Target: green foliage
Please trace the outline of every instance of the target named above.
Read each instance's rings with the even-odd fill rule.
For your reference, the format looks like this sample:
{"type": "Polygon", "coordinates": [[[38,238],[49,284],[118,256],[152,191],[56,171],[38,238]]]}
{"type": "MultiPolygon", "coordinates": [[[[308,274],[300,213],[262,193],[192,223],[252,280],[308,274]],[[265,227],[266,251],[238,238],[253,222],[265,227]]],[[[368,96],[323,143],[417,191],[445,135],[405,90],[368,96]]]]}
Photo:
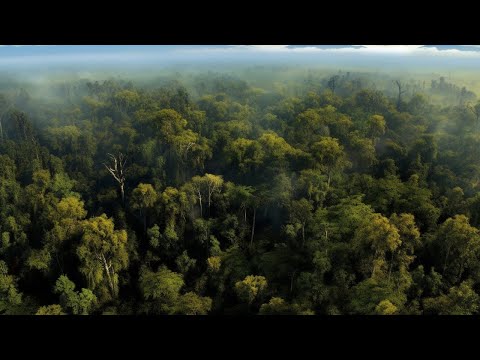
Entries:
{"type": "Polygon", "coordinates": [[[187,315],[207,315],[211,309],[212,305],[212,300],[208,297],[202,297],[192,292],[188,292],[180,297],[178,301],[177,309],[177,313],[187,315]]]}
{"type": "Polygon", "coordinates": [[[262,276],[257,276],[249,275],[243,281],[238,281],[235,285],[235,290],[238,296],[241,300],[251,304],[256,300],[262,298],[267,287],[267,280],[262,276]]]}
{"type": "MultiPolygon", "coordinates": [[[[54,292],[60,295],[60,302],[63,307],[70,310],[73,315],[89,315],[95,307],[97,302],[97,298],[91,290],[83,288],[80,292],[75,292],[75,285],[67,276],[63,275],[57,279],[54,290],[54,292]]],[[[54,311],[49,307],[48,309],[44,309],[43,311],[54,311]]],[[[60,309],[56,308],[58,310],[62,310],[60,309]]]]}
{"type": "Polygon", "coordinates": [[[89,219],[83,222],[82,227],[83,234],[79,245],[76,252],[81,262],[80,271],[86,278],[90,289],[99,291],[102,295],[106,293],[102,291],[102,286],[108,288],[110,295],[116,297],[118,293],[118,273],[127,268],[129,261],[127,249],[127,234],[125,230],[114,230],[114,221],[103,214],[101,216],[89,219]]]}
{"type": "Polygon", "coordinates": [[[471,281],[464,281],[459,286],[450,288],[448,293],[434,298],[426,298],[423,303],[426,314],[451,315],[470,315],[478,313],[480,302],[480,296],[473,290],[471,281]]]}
{"type": "Polygon", "coordinates": [[[132,208],[144,211],[151,208],[154,206],[158,196],[155,190],[151,184],[145,184],[141,183],[133,190],[131,199],[132,203],[132,208]]]}
{"type": "Polygon", "coordinates": [[[57,304],[52,304],[54,305],[43,306],[39,308],[35,315],[66,315],[66,313],[64,313],[62,308],[61,306],[57,304]]]}
{"type": "Polygon", "coordinates": [[[196,261],[196,259],[193,259],[189,257],[187,251],[185,250],[181,255],[177,257],[175,262],[180,273],[185,274],[191,269],[195,267],[196,261]]]}
{"type": "Polygon", "coordinates": [[[477,87],[475,75],[433,78],[428,74],[417,75],[344,72],[342,68],[338,73],[302,66],[277,68],[264,65],[254,68],[232,68],[223,74],[186,68],[177,74],[165,68],[157,76],[122,80],[116,75],[105,81],[72,78],[42,82],[0,78],[0,314],[250,314],[295,315],[376,314],[380,315],[421,314],[478,314],[480,275],[480,103],[469,87],[477,87]],[[58,304],[48,305],[49,291],[58,296],[58,304]],[[111,173],[103,167],[110,154],[115,154],[109,163],[111,173]]]}
{"type": "Polygon", "coordinates": [[[182,275],[171,271],[166,266],[161,266],[156,273],[146,268],[141,269],[139,283],[140,289],[145,299],[153,301],[152,311],[156,312],[169,314],[175,312],[175,305],[180,295],[180,291],[184,285],[184,281],[182,275]]]}
{"type": "Polygon", "coordinates": [[[393,315],[397,313],[398,309],[397,307],[388,300],[382,300],[376,307],[374,312],[380,315],[393,315]]]}
{"type": "Polygon", "coordinates": [[[18,291],[16,278],[12,275],[8,275],[8,268],[6,263],[2,260],[0,260],[0,314],[15,314],[19,306],[21,306],[23,301],[23,294],[18,291]]]}

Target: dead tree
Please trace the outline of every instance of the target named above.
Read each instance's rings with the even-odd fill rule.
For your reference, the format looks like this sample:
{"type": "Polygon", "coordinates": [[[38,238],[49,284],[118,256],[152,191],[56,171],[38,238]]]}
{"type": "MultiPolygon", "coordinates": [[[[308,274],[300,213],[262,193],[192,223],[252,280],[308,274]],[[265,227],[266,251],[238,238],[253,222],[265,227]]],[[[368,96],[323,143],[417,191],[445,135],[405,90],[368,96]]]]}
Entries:
{"type": "Polygon", "coordinates": [[[402,85],[397,79],[395,82],[398,88],[398,93],[397,106],[397,110],[400,110],[401,102],[401,96],[407,91],[401,88],[403,87],[402,85]]]}
{"type": "Polygon", "coordinates": [[[123,206],[125,203],[125,193],[126,167],[126,163],[127,161],[125,156],[121,152],[116,156],[109,153],[108,155],[110,158],[112,163],[110,166],[104,163],[104,165],[109,172],[118,183],[120,188],[122,201],[123,206]]]}

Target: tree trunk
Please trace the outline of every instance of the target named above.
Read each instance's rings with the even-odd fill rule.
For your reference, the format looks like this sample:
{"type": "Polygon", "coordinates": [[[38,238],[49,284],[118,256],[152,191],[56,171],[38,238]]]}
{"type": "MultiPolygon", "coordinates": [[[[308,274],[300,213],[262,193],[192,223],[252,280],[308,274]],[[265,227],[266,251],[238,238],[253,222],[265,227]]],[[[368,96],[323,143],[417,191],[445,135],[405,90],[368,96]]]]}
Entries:
{"type": "Polygon", "coordinates": [[[113,281],[111,277],[110,271],[110,267],[109,267],[105,258],[104,254],[102,254],[103,264],[104,262],[104,268],[107,274],[107,276],[110,287],[111,292],[113,297],[115,297],[115,290],[113,281]]]}
{"type": "Polygon", "coordinates": [[[125,206],[125,197],[124,188],[124,184],[120,184],[121,196],[123,206],[125,206]]]}
{"type": "Polygon", "coordinates": [[[209,216],[210,214],[211,198],[211,192],[209,189],[208,200],[208,202],[209,216]]]}
{"type": "Polygon", "coordinates": [[[253,211],[253,218],[252,227],[251,236],[250,247],[252,246],[254,238],[255,225],[256,219],[256,208],[254,208],[253,211]]]}
{"type": "Polygon", "coordinates": [[[199,203],[200,211],[200,215],[202,219],[203,217],[203,210],[202,201],[202,197],[200,192],[198,192],[199,203]]]}

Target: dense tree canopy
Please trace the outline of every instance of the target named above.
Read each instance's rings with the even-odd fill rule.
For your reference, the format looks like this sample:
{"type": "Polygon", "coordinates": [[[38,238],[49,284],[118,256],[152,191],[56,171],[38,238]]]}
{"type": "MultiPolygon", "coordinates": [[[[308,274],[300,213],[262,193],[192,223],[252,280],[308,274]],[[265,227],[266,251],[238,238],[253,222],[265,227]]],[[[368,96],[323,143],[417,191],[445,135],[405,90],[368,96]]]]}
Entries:
{"type": "Polygon", "coordinates": [[[394,78],[378,74],[293,70],[284,75],[258,68],[236,74],[186,72],[142,81],[68,79],[43,85],[0,83],[0,314],[75,315],[104,314],[198,315],[215,314],[303,315],[340,314],[398,315],[403,314],[480,314],[480,106],[473,91],[434,77],[429,87],[422,79],[394,78]]]}

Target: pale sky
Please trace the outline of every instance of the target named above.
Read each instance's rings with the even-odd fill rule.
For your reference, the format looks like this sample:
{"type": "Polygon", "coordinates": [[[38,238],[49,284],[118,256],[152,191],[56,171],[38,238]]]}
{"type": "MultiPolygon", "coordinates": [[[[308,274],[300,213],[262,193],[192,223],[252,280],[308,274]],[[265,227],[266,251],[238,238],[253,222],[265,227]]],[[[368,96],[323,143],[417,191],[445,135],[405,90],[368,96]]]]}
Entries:
{"type": "Polygon", "coordinates": [[[447,64],[454,67],[461,62],[468,63],[470,67],[476,67],[480,62],[480,45],[314,45],[153,45],[48,45],[44,46],[32,45],[0,45],[0,70],[9,66],[22,66],[27,67],[31,64],[39,64],[60,66],[66,64],[91,64],[96,65],[112,63],[135,66],[140,63],[165,64],[192,63],[207,62],[230,63],[243,61],[253,63],[260,61],[305,61],[334,64],[338,63],[355,65],[359,64],[375,66],[382,66],[388,62],[395,62],[395,66],[412,66],[422,63],[425,68],[434,63],[438,65],[447,64]]]}

